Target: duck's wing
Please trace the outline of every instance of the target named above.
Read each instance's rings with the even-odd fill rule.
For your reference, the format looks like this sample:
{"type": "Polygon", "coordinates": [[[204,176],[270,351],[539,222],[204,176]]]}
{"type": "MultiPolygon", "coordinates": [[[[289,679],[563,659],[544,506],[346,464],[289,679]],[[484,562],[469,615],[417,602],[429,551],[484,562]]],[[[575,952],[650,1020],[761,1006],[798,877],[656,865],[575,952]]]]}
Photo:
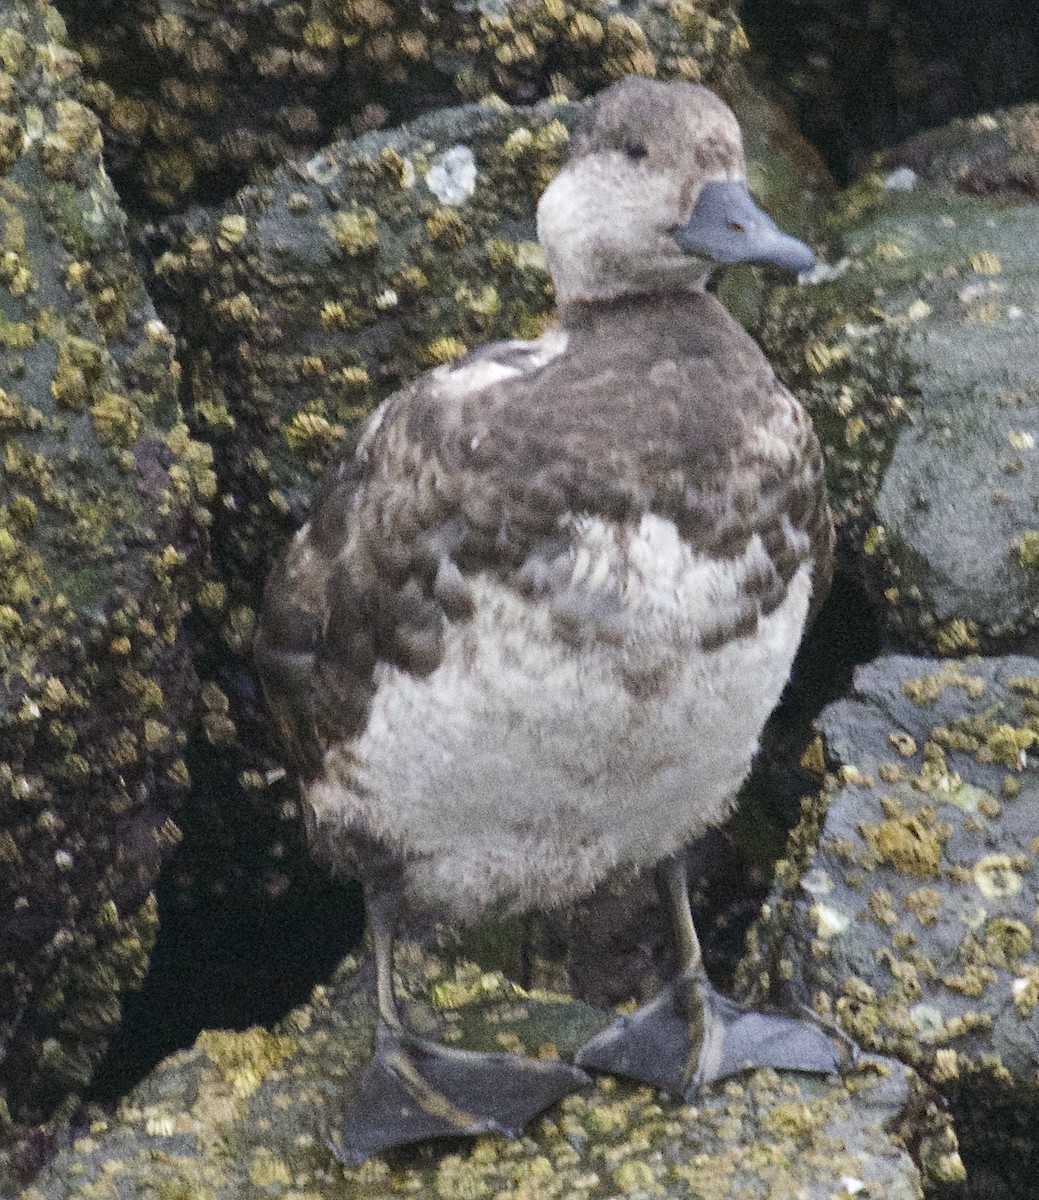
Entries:
{"type": "Polygon", "coordinates": [[[827,500],[823,453],[807,412],[777,379],[771,389],[770,414],[755,437],[750,439],[741,464],[755,482],[757,501],[751,512],[750,525],[762,540],[784,588],[802,562],[812,564],[812,589],[808,621],[812,621],[829,594],[834,568],[834,531],[832,517],[827,500]]]}
{"type": "Polygon", "coordinates": [[[796,574],[806,565],[811,575],[810,621],[829,593],[833,567],[834,532],[826,492],[822,451],[806,411],[776,378],[755,345],[741,345],[741,329],[730,336],[728,357],[691,355],[679,361],[673,382],[658,381],[656,403],[674,414],[664,418],[669,431],[668,461],[647,472],[648,510],[671,518],[685,543],[700,559],[718,564],[732,586],[703,626],[701,648],[714,650],[733,638],[754,635],[761,619],[780,607],[796,574]]]}
{"type": "Polygon", "coordinates": [[[324,749],[362,732],[375,685],[375,664],[385,662],[422,677],[434,670],[442,658],[445,622],[467,618],[473,609],[465,575],[481,568],[507,572],[522,563],[534,543],[554,536],[568,499],[560,489],[540,488],[530,476],[536,462],[560,453],[531,436],[528,422],[501,419],[517,389],[506,385],[530,381],[563,347],[551,333],[535,342],[499,343],[471,355],[456,367],[436,369],[389,398],[366,424],[357,446],[332,465],[313,501],[311,518],[297,533],[267,581],[253,658],[283,745],[305,778],[319,772],[324,749]]]}

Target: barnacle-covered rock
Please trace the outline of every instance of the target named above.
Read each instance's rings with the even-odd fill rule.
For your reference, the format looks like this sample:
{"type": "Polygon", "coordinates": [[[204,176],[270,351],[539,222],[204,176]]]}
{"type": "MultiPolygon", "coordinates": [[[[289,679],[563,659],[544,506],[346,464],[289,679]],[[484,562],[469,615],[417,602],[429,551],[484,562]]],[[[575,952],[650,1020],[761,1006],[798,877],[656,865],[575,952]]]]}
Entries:
{"type": "Polygon", "coordinates": [[[1033,249],[1039,233],[1039,209],[1015,202],[1028,196],[1021,183],[1039,161],[1037,151],[1023,149],[1028,114],[1021,113],[988,142],[1002,141],[1002,169],[994,152],[975,153],[967,134],[979,127],[988,138],[993,117],[961,125],[964,137],[934,135],[941,152],[925,155],[922,142],[904,156],[934,176],[931,180],[893,159],[840,196],[830,228],[831,263],[819,270],[816,288],[785,291],[761,327],[766,347],[789,383],[807,400],[826,449],[833,501],[847,542],[895,634],[911,644],[924,640],[940,652],[1034,645],[1039,600],[1034,497],[1039,486],[1039,339],[1039,277],[1033,249]],[[991,199],[965,194],[959,187],[973,169],[989,171],[991,199]]]}
{"type": "Polygon", "coordinates": [[[925,131],[878,155],[876,165],[886,172],[907,168],[928,181],[954,187],[958,191],[977,196],[1000,195],[1034,201],[1039,197],[1039,104],[1025,104],[950,122],[946,125],[925,131]]]}
{"type": "Polygon", "coordinates": [[[817,723],[834,771],[820,800],[807,811],[767,907],[743,976],[761,992],[771,985],[786,1002],[805,1003],[838,1022],[863,1046],[905,1060],[954,1102],[956,1120],[1002,1162],[1027,1193],[1035,1173],[1034,1134],[1039,1072],[1039,953],[1036,900],[1039,889],[1039,759],[1039,660],[1022,656],[949,660],[891,656],[858,669],[852,695],[826,708],[817,723]]]}
{"type": "Polygon", "coordinates": [[[716,82],[747,46],[731,0],[657,0],[631,5],[612,0],[483,0],[479,3],[387,3],[383,0],[240,0],[232,9],[202,0],[153,0],[115,7],[88,0],[69,0],[67,7],[76,43],[92,76],[92,102],[103,120],[110,157],[123,190],[160,209],[180,207],[190,198],[225,197],[260,168],[309,154],[330,140],[335,126],[348,123],[354,132],[404,120],[416,113],[493,94],[526,104],[553,93],[579,97],[631,73],[716,82]]]}
{"type": "MultiPolygon", "coordinates": [[[[193,1049],[171,1057],[128,1097],[112,1119],[96,1123],[23,1193],[23,1200],[136,1200],[154,1196],[231,1200],[242,1195],[377,1200],[408,1196],[453,1200],[545,1198],[668,1197],[803,1196],[813,1200],[864,1193],[919,1200],[923,1179],[948,1179],[962,1172],[951,1130],[909,1071],[890,1060],[868,1059],[841,1081],[762,1072],[709,1090],[693,1105],[682,1105],[645,1088],[604,1078],[585,1094],[569,1097],[515,1141],[490,1137],[400,1152],[349,1170],[337,1165],[323,1139],[334,1132],[338,1111],[370,1049],[374,1017],[370,971],[347,959],[330,984],[274,1029],[203,1033],[193,1049]]],[[[396,973],[414,1020],[438,1024],[444,1038],[459,1046],[569,1057],[584,1038],[603,1026],[605,1014],[556,995],[524,992],[500,976],[422,953],[406,942],[397,950],[396,973]]]]}
{"type": "Polygon", "coordinates": [[[0,1137],[64,1110],[85,1085],[119,1019],[121,994],[142,980],[157,922],[152,889],[164,851],[179,835],[168,815],[187,781],[178,727],[197,685],[178,631],[191,560],[207,517],[199,502],[212,491],[211,452],[190,437],[179,408],[172,338],[150,304],[128,251],[123,215],[101,163],[97,117],[82,103],[77,63],[56,10],[38,0],[14,0],[0,11],[0,724],[0,1137]]]}

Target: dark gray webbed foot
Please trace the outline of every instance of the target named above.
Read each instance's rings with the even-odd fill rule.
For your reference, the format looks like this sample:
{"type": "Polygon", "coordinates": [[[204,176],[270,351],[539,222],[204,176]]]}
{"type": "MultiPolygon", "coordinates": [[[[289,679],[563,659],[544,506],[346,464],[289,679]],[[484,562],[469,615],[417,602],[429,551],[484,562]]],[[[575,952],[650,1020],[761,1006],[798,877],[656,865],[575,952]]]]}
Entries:
{"type": "Polygon", "coordinates": [[[617,1019],[580,1048],[575,1060],[578,1066],[641,1080],[684,1100],[691,1100],[704,1085],[759,1066],[831,1075],[854,1056],[854,1048],[814,1020],[767,1014],[744,1008],[715,991],[706,976],[689,904],[684,861],[676,856],[658,867],[658,885],[662,900],[671,913],[680,965],[678,974],[654,999],[631,1015],[617,1019]]]}
{"type": "Polygon", "coordinates": [[[619,1018],[584,1045],[575,1058],[578,1066],[641,1080],[689,1102],[704,1085],[762,1066],[820,1074],[835,1074],[847,1057],[836,1037],[811,1020],[762,1013],[742,1007],[716,992],[701,972],[691,972],[672,980],[653,1000],[629,1016],[619,1018]]]}
{"type": "Polygon", "coordinates": [[[516,1136],[526,1123],[567,1095],[592,1082],[584,1072],[569,1064],[498,1052],[476,1052],[446,1047],[413,1033],[404,1023],[396,999],[392,969],[394,929],[401,897],[398,888],[384,881],[381,886],[367,884],[365,894],[368,921],[374,950],[379,1017],[374,1057],[368,1064],[337,1128],[331,1131],[327,1144],[340,1162],[353,1167],[381,1151],[436,1137],[478,1135],[495,1132],[516,1136]]]}
{"type": "Polygon", "coordinates": [[[328,1143],[338,1161],[354,1167],[378,1152],[429,1138],[449,1136],[470,1136],[496,1132],[515,1137],[529,1121],[564,1097],[592,1082],[584,1072],[565,1063],[530,1059],[507,1053],[475,1052],[445,1047],[405,1030],[380,1023],[375,1056],[364,1071],[359,1087],[328,1143]]]}

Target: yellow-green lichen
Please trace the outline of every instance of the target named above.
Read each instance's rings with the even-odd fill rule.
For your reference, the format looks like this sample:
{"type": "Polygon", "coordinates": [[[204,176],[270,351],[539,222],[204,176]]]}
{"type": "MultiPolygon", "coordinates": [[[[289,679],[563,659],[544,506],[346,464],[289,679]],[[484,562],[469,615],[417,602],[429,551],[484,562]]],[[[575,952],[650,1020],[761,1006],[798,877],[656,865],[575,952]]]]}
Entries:
{"type": "Polygon", "coordinates": [[[17,78],[27,73],[35,62],[35,53],[32,45],[21,31],[11,27],[0,30],[0,63],[8,74],[17,78]]]}
{"type": "Polygon", "coordinates": [[[329,223],[330,233],[336,245],[343,254],[353,257],[378,246],[379,240],[377,214],[369,207],[356,207],[349,211],[338,213],[329,223]]]}
{"type": "Polygon", "coordinates": [[[345,431],[343,425],[334,425],[324,417],[314,413],[297,413],[285,428],[285,438],[291,449],[305,457],[321,459],[326,456],[342,438],[345,431]]]}
{"type": "Polygon", "coordinates": [[[933,631],[932,636],[936,650],[943,655],[949,655],[968,650],[978,650],[980,643],[976,630],[976,623],[962,619],[955,619],[943,624],[933,631]]]}
{"type": "Polygon", "coordinates": [[[859,828],[868,845],[881,860],[907,874],[920,878],[933,878],[938,875],[942,856],[942,846],[952,832],[951,825],[935,820],[933,810],[926,809],[912,815],[897,813],[880,823],[862,822],[859,828]]]}
{"type": "Polygon", "coordinates": [[[1012,545],[1012,549],[1022,566],[1030,570],[1039,570],[1039,531],[1025,531],[1012,545]]]}
{"type": "Polygon", "coordinates": [[[1030,728],[1017,728],[1008,724],[1001,724],[985,738],[989,759],[1008,767],[1018,767],[1022,765],[1025,752],[1033,746],[1039,738],[1039,733],[1030,728]]]}
{"type": "Polygon", "coordinates": [[[276,1034],[260,1028],[253,1028],[242,1032],[226,1031],[205,1031],[199,1037],[197,1045],[217,1066],[236,1097],[245,1098],[253,1094],[266,1077],[298,1049],[298,1040],[283,1034],[276,1034]]]}
{"type": "Polygon", "coordinates": [[[134,444],[140,432],[142,415],[137,405],[125,397],[113,392],[106,392],[89,408],[94,425],[102,444],[125,448],[134,444]]]}
{"type": "Polygon", "coordinates": [[[426,346],[424,357],[427,364],[434,365],[446,364],[461,358],[468,351],[465,344],[460,338],[448,336],[435,339],[426,346]]]}
{"type": "Polygon", "coordinates": [[[963,689],[969,698],[977,698],[982,695],[985,689],[984,677],[969,674],[957,661],[944,662],[935,672],[925,674],[917,678],[904,681],[900,684],[901,691],[919,707],[928,707],[934,704],[947,687],[955,686],[963,689]]]}
{"type": "Polygon", "coordinates": [[[425,223],[427,233],[431,241],[440,247],[457,249],[465,245],[467,238],[467,228],[465,222],[459,214],[451,208],[444,207],[436,210],[427,217],[425,223]]]}

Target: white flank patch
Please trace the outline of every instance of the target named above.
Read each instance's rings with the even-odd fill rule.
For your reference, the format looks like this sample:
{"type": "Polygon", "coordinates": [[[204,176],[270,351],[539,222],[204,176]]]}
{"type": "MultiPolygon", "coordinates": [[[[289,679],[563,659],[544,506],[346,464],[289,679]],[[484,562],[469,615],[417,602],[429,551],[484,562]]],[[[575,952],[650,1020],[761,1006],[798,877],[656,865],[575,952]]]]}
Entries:
{"type": "Polygon", "coordinates": [[[693,553],[668,520],[649,514],[635,530],[585,516],[572,521],[572,565],[555,598],[613,604],[612,636],[577,648],[555,636],[551,595],[532,603],[488,575],[474,580],[475,617],[449,626],[443,662],[422,679],[382,664],[366,731],[344,751],[329,750],[324,775],[307,791],[319,841],[335,858],[335,843],[349,826],[361,827],[418,857],[408,866],[408,881],[418,899],[468,918],[496,900],[518,909],[561,902],[585,893],[616,867],[647,865],[674,851],[699,830],[723,819],[756,751],[759,734],[788,677],[806,616],[810,589],[809,567],[800,567],[780,608],[761,621],[758,633],[705,653],[698,648],[699,633],[733,606],[746,574],[765,554],[756,536],[738,561],[713,560],[693,553]],[[647,688],[630,688],[631,678],[656,681],[647,688]]]}
{"type": "Polygon", "coordinates": [[[519,367],[500,363],[493,360],[482,359],[456,367],[443,367],[436,370],[438,389],[439,393],[460,397],[472,392],[478,391],[506,379],[517,377],[523,373],[519,367]]]}
{"type": "Polygon", "coordinates": [[[502,362],[492,358],[480,358],[454,366],[447,365],[437,368],[432,374],[440,394],[451,399],[460,398],[504,380],[515,378],[541,368],[564,352],[568,343],[568,334],[553,328],[534,341],[512,340],[495,344],[503,354],[512,356],[513,361],[502,362]],[[523,353],[521,359],[517,352],[523,353]]]}

